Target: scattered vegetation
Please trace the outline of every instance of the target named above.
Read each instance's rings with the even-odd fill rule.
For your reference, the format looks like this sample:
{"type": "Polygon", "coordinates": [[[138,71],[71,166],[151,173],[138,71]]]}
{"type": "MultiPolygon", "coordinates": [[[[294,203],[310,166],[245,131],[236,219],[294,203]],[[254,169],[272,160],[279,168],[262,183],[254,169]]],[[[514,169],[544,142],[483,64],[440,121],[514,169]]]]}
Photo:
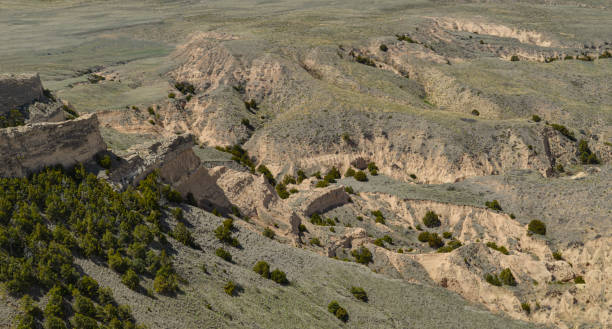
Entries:
{"type": "Polygon", "coordinates": [[[354,169],[350,167],[349,167],[346,172],[345,171],[344,177],[354,177],[355,173],[356,173],[354,169]]]}
{"type": "Polygon", "coordinates": [[[375,63],[368,57],[360,55],[356,55],[355,59],[358,63],[370,66],[375,67],[375,63]]]}
{"type": "Polygon", "coordinates": [[[479,116],[480,114],[478,110],[475,109],[471,111],[471,114],[475,116],[479,116]]]}
{"type": "Polygon", "coordinates": [[[535,114],[533,115],[532,116],[532,120],[535,122],[539,122],[541,121],[541,117],[535,114]]]}
{"type": "Polygon", "coordinates": [[[485,280],[490,284],[496,286],[501,286],[502,284],[496,274],[491,274],[489,273],[485,275],[485,280]]]}
{"type": "Polygon", "coordinates": [[[270,185],[274,186],[276,185],[276,181],[270,171],[265,165],[262,164],[257,167],[257,172],[258,172],[264,175],[264,176],[270,185]]]}
{"type": "Polygon", "coordinates": [[[425,226],[429,228],[438,227],[441,225],[441,221],[440,221],[438,216],[435,212],[431,211],[427,211],[427,212],[423,218],[423,222],[425,226]]]}
{"type": "Polygon", "coordinates": [[[316,237],[312,237],[314,238],[311,238],[309,242],[311,245],[318,246],[320,247],[321,245],[320,240],[316,237]]]}
{"type": "Polygon", "coordinates": [[[270,274],[270,279],[279,284],[284,285],[288,284],[289,282],[286,276],[285,272],[282,271],[278,269],[274,269],[270,274]]]}
{"type": "Polygon", "coordinates": [[[367,167],[371,175],[374,176],[378,175],[378,169],[379,169],[374,162],[370,162],[367,167]]]}
{"type": "Polygon", "coordinates": [[[311,216],[310,220],[312,224],[322,226],[335,226],[335,222],[333,219],[329,218],[323,219],[320,215],[315,213],[311,216]]]}
{"type": "Polygon", "coordinates": [[[388,51],[388,47],[384,44],[381,44],[379,48],[380,48],[381,51],[386,52],[388,51]]]}
{"type": "Polygon", "coordinates": [[[452,238],[452,234],[449,232],[443,232],[442,236],[444,236],[442,237],[446,239],[450,239],[452,238]]]}
{"type": "Polygon", "coordinates": [[[576,276],[574,279],[574,283],[577,284],[585,284],[585,281],[583,277],[581,276],[576,276]]]}
{"type": "Polygon", "coordinates": [[[247,151],[243,149],[240,145],[235,145],[233,146],[228,146],[224,148],[222,147],[216,147],[216,149],[220,151],[225,152],[232,154],[232,160],[233,160],[249,168],[253,174],[255,171],[255,165],[249,156],[247,151]]]}
{"type": "Polygon", "coordinates": [[[398,41],[405,41],[409,43],[417,43],[416,41],[412,39],[407,35],[396,35],[398,41]]]}
{"type": "Polygon", "coordinates": [[[178,82],[173,86],[183,94],[185,95],[190,94],[195,94],[195,88],[191,83],[187,82],[178,82]]]}
{"type": "Polygon", "coordinates": [[[563,260],[563,259],[562,255],[560,251],[556,251],[552,253],[553,259],[558,260],[563,260]]]}
{"type": "Polygon", "coordinates": [[[97,158],[97,162],[102,168],[106,169],[110,169],[111,167],[111,159],[110,155],[106,154],[107,155],[99,156],[97,158]]]}
{"type": "Polygon", "coordinates": [[[518,61],[520,60],[518,55],[512,55],[510,61],[518,61]]]}
{"type": "Polygon", "coordinates": [[[176,98],[176,94],[171,92],[171,93],[168,94],[168,98],[170,99],[174,99],[176,98]]]}
{"type": "Polygon", "coordinates": [[[239,290],[239,286],[237,284],[230,280],[225,284],[224,289],[225,293],[230,296],[237,296],[239,290]]]}
{"type": "Polygon", "coordinates": [[[270,267],[268,263],[264,261],[258,261],[255,265],[253,269],[253,271],[259,274],[263,277],[267,279],[271,278],[270,277],[270,267]]]}
{"type": "Polygon", "coordinates": [[[1,115],[0,116],[0,128],[4,128],[11,127],[21,126],[25,124],[25,120],[22,113],[19,110],[15,109],[11,109],[6,117],[1,115]]]}

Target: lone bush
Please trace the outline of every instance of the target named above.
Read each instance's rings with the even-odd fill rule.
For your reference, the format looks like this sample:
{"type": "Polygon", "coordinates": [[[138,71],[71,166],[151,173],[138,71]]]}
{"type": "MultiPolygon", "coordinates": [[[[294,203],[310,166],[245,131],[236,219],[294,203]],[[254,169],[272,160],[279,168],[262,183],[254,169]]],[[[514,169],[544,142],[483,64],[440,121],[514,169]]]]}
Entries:
{"type": "Polygon", "coordinates": [[[267,279],[271,278],[270,277],[270,267],[268,263],[264,261],[260,261],[256,263],[253,269],[253,271],[259,274],[263,277],[267,279]]]}
{"type": "Polygon", "coordinates": [[[339,319],[345,323],[348,319],[348,314],[345,309],[340,306],[338,302],[334,300],[335,301],[331,301],[328,305],[328,311],[333,314],[339,319]]]}
{"type": "Polygon", "coordinates": [[[532,114],[532,120],[535,122],[539,122],[541,121],[541,117],[537,116],[539,115],[534,114],[533,116],[532,114]]]}
{"type": "Polygon", "coordinates": [[[423,218],[423,222],[425,226],[430,228],[437,227],[441,225],[441,223],[438,216],[435,212],[431,211],[427,211],[427,212],[423,218]]]}
{"type": "Polygon", "coordinates": [[[556,130],[569,139],[573,141],[576,141],[576,139],[573,132],[572,132],[566,127],[562,125],[558,124],[551,124],[551,127],[556,130]]]}
{"type": "Polygon", "coordinates": [[[578,144],[578,151],[580,160],[582,164],[599,164],[600,162],[596,155],[591,151],[586,140],[582,139],[581,139],[578,144]]]}
{"type": "Polygon", "coordinates": [[[361,301],[366,302],[368,301],[368,297],[367,294],[364,289],[360,287],[352,286],[350,290],[351,294],[353,294],[354,297],[361,301]]]}
{"type": "Polygon", "coordinates": [[[222,248],[217,248],[215,252],[216,255],[221,258],[228,262],[232,262],[232,257],[230,253],[224,249],[222,248]]]}
{"type": "Polygon", "coordinates": [[[279,284],[284,285],[288,284],[289,282],[286,276],[285,272],[282,271],[278,269],[276,269],[270,273],[270,279],[279,284]]]}
{"type": "Polygon", "coordinates": [[[574,279],[574,283],[577,284],[585,284],[585,281],[583,277],[581,276],[576,276],[574,279]]]}
{"type": "Polygon", "coordinates": [[[510,269],[509,268],[505,268],[507,269],[502,270],[499,276],[499,278],[503,284],[511,286],[516,286],[517,284],[515,279],[510,269]]]}
{"type": "Polygon", "coordinates": [[[234,282],[230,280],[225,284],[224,289],[225,293],[229,295],[230,296],[236,296],[238,292],[238,285],[234,283],[234,282]]]}
{"type": "Polygon", "coordinates": [[[363,182],[368,181],[367,175],[363,171],[359,170],[360,171],[355,172],[354,177],[357,181],[359,181],[363,182]]]}
{"type": "Polygon", "coordinates": [[[496,274],[486,274],[485,276],[485,280],[490,284],[496,286],[501,286],[502,284],[496,274]]]}
{"type": "Polygon", "coordinates": [[[98,158],[98,164],[102,167],[106,169],[110,169],[111,167],[111,159],[109,155],[108,154],[98,158]]]}
{"type": "Polygon", "coordinates": [[[350,167],[349,167],[345,173],[344,177],[354,177],[355,173],[356,173],[354,169],[350,167]]]}
{"type": "Polygon", "coordinates": [[[496,246],[498,245],[494,242],[488,242],[487,241],[486,246],[490,248],[498,251],[506,255],[510,254],[509,253],[505,246],[496,246]]]}
{"type": "Polygon", "coordinates": [[[269,228],[265,228],[262,234],[264,236],[270,239],[274,239],[275,235],[274,231],[269,228]]]}
{"type": "Polygon", "coordinates": [[[430,235],[430,233],[426,231],[422,231],[417,237],[420,242],[425,242],[429,241],[430,235]]]}
{"type": "Polygon", "coordinates": [[[434,234],[430,234],[429,237],[428,243],[431,248],[437,249],[445,245],[444,244],[444,243],[437,233],[432,233],[434,234]]]}
{"type": "Polygon", "coordinates": [[[546,233],[546,226],[542,221],[538,220],[533,220],[529,223],[528,227],[528,231],[533,233],[541,235],[545,235],[546,233]]]}
{"type": "Polygon", "coordinates": [[[355,250],[352,251],[351,254],[355,259],[358,263],[367,265],[368,263],[372,262],[372,254],[369,249],[363,246],[362,245],[359,249],[355,250]]]}
{"type": "Polygon", "coordinates": [[[531,311],[530,304],[525,302],[523,303],[521,303],[521,307],[523,311],[524,311],[529,315],[531,311]]]}
{"type": "Polygon", "coordinates": [[[321,245],[320,240],[318,238],[314,237],[310,239],[309,243],[312,245],[318,246],[320,247],[321,245]]]}
{"type": "Polygon", "coordinates": [[[502,208],[498,201],[499,200],[492,200],[494,201],[489,201],[485,202],[485,206],[493,210],[498,211],[502,211],[502,208]]]}
{"type": "Polygon", "coordinates": [[[131,269],[129,269],[122,277],[122,283],[132,290],[136,290],[138,288],[139,284],[139,278],[137,274],[131,269]]]}
{"type": "Polygon", "coordinates": [[[384,44],[381,44],[379,48],[380,48],[381,51],[386,52],[388,51],[388,47],[384,44]]]}
{"type": "Polygon", "coordinates": [[[196,244],[194,239],[189,231],[186,227],[182,222],[179,222],[175,227],[171,234],[175,239],[187,246],[194,248],[196,247],[196,244]]]}

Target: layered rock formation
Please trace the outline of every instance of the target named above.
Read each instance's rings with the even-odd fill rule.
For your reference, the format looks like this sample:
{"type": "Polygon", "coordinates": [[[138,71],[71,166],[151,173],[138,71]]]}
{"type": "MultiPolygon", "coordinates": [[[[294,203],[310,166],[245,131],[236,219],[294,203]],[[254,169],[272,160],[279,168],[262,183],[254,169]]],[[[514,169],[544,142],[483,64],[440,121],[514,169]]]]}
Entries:
{"type": "Polygon", "coordinates": [[[72,120],[55,123],[44,123],[28,124],[24,126],[0,129],[0,160],[3,164],[0,168],[0,176],[6,177],[15,176],[24,176],[29,173],[37,171],[47,166],[60,165],[68,167],[77,163],[90,161],[97,154],[106,150],[106,145],[102,139],[98,126],[98,121],[95,113],[72,120]]]}

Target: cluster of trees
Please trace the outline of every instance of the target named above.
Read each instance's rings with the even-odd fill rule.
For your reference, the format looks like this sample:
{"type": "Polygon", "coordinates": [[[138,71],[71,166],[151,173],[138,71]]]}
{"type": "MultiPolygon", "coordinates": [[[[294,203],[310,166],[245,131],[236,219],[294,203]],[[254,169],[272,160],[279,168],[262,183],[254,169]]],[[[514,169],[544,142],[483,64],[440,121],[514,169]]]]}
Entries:
{"type": "Polygon", "coordinates": [[[23,115],[20,111],[16,109],[11,109],[6,116],[2,115],[0,115],[0,128],[4,128],[11,127],[20,126],[25,124],[24,116],[23,115]]]}
{"type": "MultiPolygon", "coordinates": [[[[74,256],[88,258],[100,263],[105,263],[113,270],[123,275],[124,283],[135,290],[143,274],[154,278],[154,290],[159,293],[174,293],[178,288],[178,279],[171,259],[164,250],[168,228],[164,221],[166,209],[171,205],[170,199],[176,200],[176,193],[159,183],[157,174],[153,173],[140,182],[139,186],[119,193],[104,181],[85,171],[80,165],[69,171],[58,168],[49,168],[28,178],[0,178],[0,282],[4,283],[8,293],[18,297],[35,291],[55,294],[59,289],[66,305],[70,299],[78,313],[72,321],[89,321],[86,317],[105,323],[114,320],[113,316],[102,317],[100,312],[79,312],[80,306],[88,303],[86,297],[103,309],[109,305],[106,297],[102,300],[100,289],[94,280],[85,276],[74,264],[74,256]]],[[[53,313],[53,316],[64,320],[67,313],[53,313]]],[[[119,316],[120,321],[131,321],[119,316]]]]}

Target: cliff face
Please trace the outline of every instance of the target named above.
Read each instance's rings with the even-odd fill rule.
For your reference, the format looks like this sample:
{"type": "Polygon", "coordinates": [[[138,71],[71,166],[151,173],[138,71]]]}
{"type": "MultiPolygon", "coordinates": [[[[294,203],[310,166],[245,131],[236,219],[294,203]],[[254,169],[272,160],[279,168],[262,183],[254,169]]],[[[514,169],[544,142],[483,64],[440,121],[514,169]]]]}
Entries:
{"type": "Polygon", "coordinates": [[[74,120],[55,123],[38,123],[12,128],[0,129],[0,164],[0,176],[4,177],[13,176],[23,176],[48,166],[60,164],[67,167],[80,162],[85,162],[91,159],[100,152],[106,150],[106,145],[103,141],[98,128],[98,121],[95,114],[90,114],[74,120]]]}
{"type": "Polygon", "coordinates": [[[38,74],[21,74],[19,75],[0,75],[0,115],[7,113],[12,109],[15,109],[44,99],[42,83],[38,74]]]}

